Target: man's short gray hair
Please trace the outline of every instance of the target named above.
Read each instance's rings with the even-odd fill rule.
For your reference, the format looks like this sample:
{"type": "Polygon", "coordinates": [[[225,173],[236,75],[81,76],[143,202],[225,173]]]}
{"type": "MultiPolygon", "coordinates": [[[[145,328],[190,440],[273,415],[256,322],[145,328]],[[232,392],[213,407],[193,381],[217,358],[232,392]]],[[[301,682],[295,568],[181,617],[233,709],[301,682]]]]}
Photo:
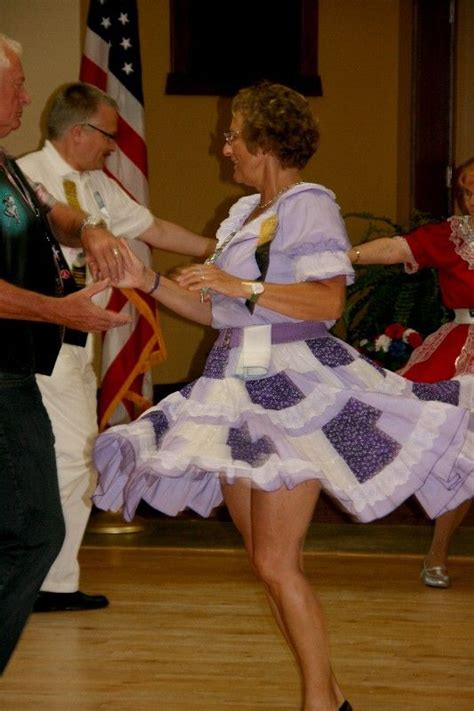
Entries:
{"type": "Polygon", "coordinates": [[[10,60],[7,54],[6,50],[8,49],[16,55],[21,56],[22,54],[22,47],[19,42],[10,38],[6,35],[0,32],[0,69],[8,68],[10,65],[10,60]]]}
{"type": "Polygon", "coordinates": [[[54,97],[46,119],[47,137],[53,140],[59,138],[66,130],[75,125],[87,123],[96,112],[101,104],[105,104],[117,110],[117,103],[113,98],[95,86],[82,82],[75,82],[61,88],[54,97]]]}

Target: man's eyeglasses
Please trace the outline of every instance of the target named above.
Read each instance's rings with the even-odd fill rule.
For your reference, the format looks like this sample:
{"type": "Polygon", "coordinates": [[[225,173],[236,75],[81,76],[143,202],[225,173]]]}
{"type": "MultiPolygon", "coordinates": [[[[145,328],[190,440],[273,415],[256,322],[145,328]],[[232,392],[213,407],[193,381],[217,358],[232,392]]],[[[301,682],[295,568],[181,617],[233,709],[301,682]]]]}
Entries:
{"type": "Polygon", "coordinates": [[[235,139],[239,137],[240,133],[238,130],[231,130],[231,131],[223,133],[224,139],[226,144],[231,145],[235,139]]]}
{"type": "Polygon", "coordinates": [[[86,122],[86,123],[80,125],[85,126],[90,128],[100,133],[104,136],[110,141],[116,142],[117,138],[117,136],[113,134],[109,133],[102,129],[90,123],[86,122]]]}

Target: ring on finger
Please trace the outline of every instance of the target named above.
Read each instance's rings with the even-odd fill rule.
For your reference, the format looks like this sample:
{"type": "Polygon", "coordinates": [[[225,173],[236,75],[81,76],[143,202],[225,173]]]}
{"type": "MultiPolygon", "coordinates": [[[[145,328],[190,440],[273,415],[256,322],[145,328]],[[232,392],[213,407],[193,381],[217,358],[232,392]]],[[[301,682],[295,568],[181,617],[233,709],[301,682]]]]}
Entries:
{"type": "Polygon", "coordinates": [[[119,251],[118,249],[114,247],[112,250],[113,255],[116,257],[120,256],[119,255],[119,251]]]}

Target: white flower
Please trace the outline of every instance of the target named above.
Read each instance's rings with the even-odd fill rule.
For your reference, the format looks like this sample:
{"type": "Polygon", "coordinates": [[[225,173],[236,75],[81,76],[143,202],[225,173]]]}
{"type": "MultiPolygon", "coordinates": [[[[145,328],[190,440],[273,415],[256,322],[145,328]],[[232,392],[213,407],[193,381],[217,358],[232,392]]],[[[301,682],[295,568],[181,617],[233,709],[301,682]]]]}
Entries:
{"type": "Polygon", "coordinates": [[[376,338],[374,343],[375,345],[376,350],[380,350],[384,352],[388,352],[392,339],[386,335],[382,334],[376,338]]]}

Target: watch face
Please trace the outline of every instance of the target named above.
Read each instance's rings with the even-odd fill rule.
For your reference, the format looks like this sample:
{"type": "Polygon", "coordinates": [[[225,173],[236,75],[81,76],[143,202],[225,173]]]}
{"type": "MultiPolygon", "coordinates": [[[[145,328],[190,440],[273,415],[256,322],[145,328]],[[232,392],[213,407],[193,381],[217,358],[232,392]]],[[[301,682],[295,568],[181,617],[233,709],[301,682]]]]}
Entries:
{"type": "Polygon", "coordinates": [[[81,225],[80,230],[81,231],[87,227],[92,228],[100,226],[102,227],[106,227],[106,223],[101,217],[89,215],[87,218],[85,218],[81,225]]]}
{"type": "Polygon", "coordinates": [[[264,289],[264,285],[260,282],[253,282],[251,287],[252,291],[252,294],[259,294],[263,293],[264,289]]]}

